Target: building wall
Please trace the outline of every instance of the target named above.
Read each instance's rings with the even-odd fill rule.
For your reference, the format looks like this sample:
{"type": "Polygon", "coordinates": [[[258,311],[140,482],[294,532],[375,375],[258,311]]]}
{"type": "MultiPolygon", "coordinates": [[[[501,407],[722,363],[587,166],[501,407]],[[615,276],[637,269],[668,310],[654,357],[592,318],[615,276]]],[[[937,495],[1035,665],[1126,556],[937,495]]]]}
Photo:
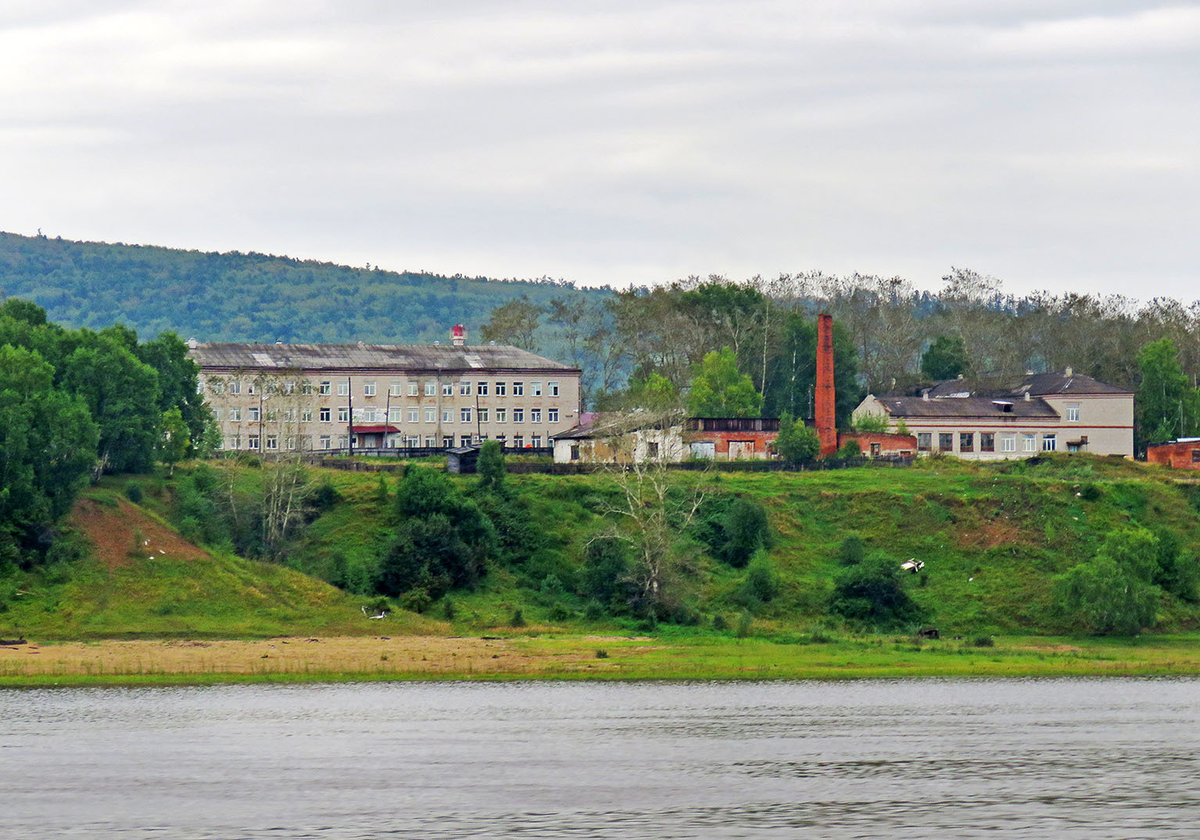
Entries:
{"type": "Polygon", "coordinates": [[[890,433],[852,432],[839,433],[838,440],[839,448],[850,441],[856,441],[864,454],[869,457],[874,455],[880,457],[916,455],[917,441],[916,436],[890,433]],[[872,447],[878,447],[877,453],[872,447]]]}
{"type": "Polygon", "coordinates": [[[554,462],[559,463],[644,463],[648,461],[658,461],[666,463],[678,463],[686,457],[686,448],[683,442],[681,427],[676,426],[669,429],[643,429],[609,437],[585,438],[562,438],[554,441],[554,462]]]}
{"type": "Polygon", "coordinates": [[[577,424],[580,399],[579,374],[573,371],[553,370],[494,371],[482,369],[438,374],[396,370],[294,371],[201,369],[200,384],[206,400],[218,417],[224,449],[281,451],[346,447],[352,406],[354,426],[385,424],[399,428],[399,432],[388,435],[387,446],[460,444],[481,439],[502,439],[507,446],[551,446],[551,437],[577,424]],[[255,416],[262,407],[261,421],[255,416]]]}
{"type": "Polygon", "coordinates": [[[684,442],[687,449],[685,457],[712,457],[717,460],[766,460],[773,454],[773,444],[778,435],[778,431],[706,431],[689,432],[684,435],[684,442]],[[711,445],[711,456],[706,451],[710,448],[706,444],[711,445]]]}
{"type": "Polygon", "coordinates": [[[1147,461],[1151,463],[1157,463],[1177,469],[1185,469],[1200,470],[1200,439],[1188,440],[1158,445],[1152,445],[1147,448],[1147,461]]]}
{"type": "MultiPolygon", "coordinates": [[[[923,454],[940,452],[971,460],[994,460],[1031,457],[1045,451],[1069,452],[1069,444],[1086,436],[1087,442],[1080,451],[1103,455],[1133,456],[1133,395],[1083,395],[1067,397],[1042,397],[1059,414],[1059,418],[997,417],[975,418],[949,417],[891,417],[889,426],[894,431],[902,418],[910,433],[918,438],[918,449],[923,454]],[[990,452],[983,449],[983,434],[994,435],[994,448],[990,452]],[[1067,420],[1069,407],[1077,407],[1079,420],[1067,420]],[[972,434],[970,451],[963,448],[963,434],[972,434]],[[1010,438],[1014,441],[1015,451],[1004,450],[1004,441],[1010,438]],[[921,446],[922,435],[928,434],[929,448],[921,446]],[[942,435],[950,435],[948,448],[942,446],[942,435]]],[[[857,420],[865,415],[887,414],[882,404],[869,395],[855,410],[852,416],[857,420]]]]}

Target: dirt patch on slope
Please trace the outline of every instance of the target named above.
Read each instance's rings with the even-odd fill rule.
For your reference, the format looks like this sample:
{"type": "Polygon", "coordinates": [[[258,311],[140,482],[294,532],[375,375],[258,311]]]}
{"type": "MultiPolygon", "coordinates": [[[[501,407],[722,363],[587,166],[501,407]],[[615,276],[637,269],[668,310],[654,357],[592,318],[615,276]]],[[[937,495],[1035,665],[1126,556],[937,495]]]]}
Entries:
{"type": "Polygon", "coordinates": [[[155,557],[164,556],[180,559],[202,559],[208,556],[204,550],[186,541],[175,532],[152,518],[127,500],[116,498],[113,505],[84,498],[77,501],[71,515],[71,524],[90,540],[95,549],[95,556],[109,569],[126,565],[136,556],[155,557]]]}

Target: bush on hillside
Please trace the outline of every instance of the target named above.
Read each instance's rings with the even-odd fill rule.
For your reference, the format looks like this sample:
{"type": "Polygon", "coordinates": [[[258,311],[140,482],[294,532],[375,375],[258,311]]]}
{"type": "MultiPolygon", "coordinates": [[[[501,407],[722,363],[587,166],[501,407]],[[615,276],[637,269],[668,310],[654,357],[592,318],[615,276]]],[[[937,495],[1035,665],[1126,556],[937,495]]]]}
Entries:
{"type": "Polygon", "coordinates": [[[836,579],[830,609],[848,619],[878,626],[892,626],[913,621],[920,617],[920,611],[904,589],[898,566],[892,559],[880,556],[868,559],[843,569],[836,579]]]}

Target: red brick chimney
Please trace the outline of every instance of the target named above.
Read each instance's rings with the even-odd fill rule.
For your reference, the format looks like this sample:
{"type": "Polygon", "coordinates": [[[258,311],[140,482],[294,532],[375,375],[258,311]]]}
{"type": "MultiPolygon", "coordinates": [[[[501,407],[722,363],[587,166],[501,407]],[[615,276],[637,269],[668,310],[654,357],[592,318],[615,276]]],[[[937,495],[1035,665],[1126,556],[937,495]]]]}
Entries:
{"type": "Polygon", "coordinates": [[[828,314],[819,314],[818,319],[817,361],[815,398],[815,426],[820,439],[820,455],[825,456],[836,452],[838,445],[835,415],[834,358],[832,327],[832,316],[828,314]]]}

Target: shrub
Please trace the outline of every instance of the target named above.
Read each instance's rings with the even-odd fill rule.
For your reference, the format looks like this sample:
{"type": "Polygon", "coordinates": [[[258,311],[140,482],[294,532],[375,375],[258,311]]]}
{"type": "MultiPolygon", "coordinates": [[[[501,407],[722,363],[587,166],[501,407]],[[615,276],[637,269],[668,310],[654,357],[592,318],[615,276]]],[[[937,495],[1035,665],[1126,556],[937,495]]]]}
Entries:
{"type": "Polygon", "coordinates": [[[143,490],[140,484],[134,481],[130,481],[125,484],[124,492],[125,496],[135,504],[141,503],[143,496],[143,490]]]}
{"type": "Polygon", "coordinates": [[[403,609],[423,614],[429,607],[433,600],[429,592],[423,589],[412,589],[400,595],[398,599],[400,607],[403,609]]]}
{"type": "Polygon", "coordinates": [[[774,565],[766,555],[760,552],[749,565],[743,584],[743,592],[747,598],[762,603],[769,602],[778,594],[780,586],[777,572],[774,565]]]}
{"type": "Polygon", "coordinates": [[[609,655],[606,649],[596,649],[595,654],[596,659],[608,659],[609,655]]]}
{"type": "Polygon", "coordinates": [[[913,620],[919,616],[919,610],[903,588],[898,565],[890,558],[876,557],[846,568],[836,578],[831,606],[832,610],[850,619],[880,625],[892,625],[913,620]]]}
{"type": "Polygon", "coordinates": [[[574,614],[565,606],[561,604],[555,604],[550,610],[548,615],[552,621],[561,622],[572,618],[574,614]]]}
{"type": "Polygon", "coordinates": [[[712,625],[714,631],[724,631],[729,629],[729,624],[725,616],[720,613],[718,613],[713,616],[712,625]]]}
{"type": "Polygon", "coordinates": [[[548,574],[543,580],[540,587],[540,593],[547,598],[556,599],[566,595],[566,590],[557,575],[552,574],[548,574]]]}
{"type": "Polygon", "coordinates": [[[442,610],[443,618],[447,621],[455,621],[457,610],[455,602],[449,598],[443,600],[442,610]]]}
{"type": "Polygon", "coordinates": [[[835,458],[842,459],[862,458],[863,451],[858,441],[853,439],[849,439],[838,449],[834,456],[835,458]]]}
{"type": "Polygon", "coordinates": [[[720,550],[720,557],[731,565],[738,568],[744,567],[757,552],[771,546],[772,540],[765,508],[756,501],[739,497],[733,502],[724,518],[723,529],[724,540],[720,550]]]}
{"type": "Polygon", "coordinates": [[[820,440],[816,431],[804,425],[803,421],[797,422],[790,414],[785,412],[781,417],[779,432],[773,447],[783,460],[792,462],[810,460],[816,458],[820,451],[820,440]]]}
{"type": "Polygon", "coordinates": [[[846,535],[839,547],[838,552],[839,563],[844,566],[856,565],[862,562],[865,556],[865,543],[860,534],[851,533],[846,535]]]}
{"type": "Polygon", "coordinates": [[[629,570],[628,547],[626,543],[612,536],[599,536],[591,540],[584,549],[584,559],[582,577],[582,589],[585,596],[608,607],[627,600],[629,592],[627,578],[629,570]]]}
{"type": "Polygon", "coordinates": [[[754,618],[748,611],[744,611],[739,617],[736,632],[737,638],[745,638],[749,635],[753,624],[754,618]]]}
{"type": "Polygon", "coordinates": [[[333,507],[340,499],[340,494],[330,481],[325,481],[317,485],[317,486],[309,497],[309,506],[316,511],[324,511],[333,507]]]}
{"type": "Polygon", "coordinates": [[[1160,590],[1140,577],[1129,567],[1123,567],[1111,558],[1100,554],[1095,559],[1076,565],[1066,573],[1055,578],[1055,606],[1063,617],[1079,628],[1098,635],[1132,635],[1153,624],[1156,616],[1160,590]]]}
{"type": "Polygon", "coordinates": [[[1099,488],[1094,483],[1088,483],[1083,485],[1079,492],[1080,497],[1087,501],[1095,501],[1100,499],[1102,494],[1099,488]]]}
{"type": "Polygon", "coordinates": [[[972,640],[971,644],[976,647],[994,647],[995,642],[993,637],[989,635],[978,635],[972,640]]]}
{"type": "Polygon", "coordinates": [[[518,628],[525,627],[527,623],[523,615],[523,610],[517,607],[512,614],[509,621],[509,625],[514,628],[518,628]]]}
{"type": "Polygon", "coordinates": [[[599,601],[592,599],[585,604],[584,618],[589,621],[597,621],[603,618],[605,613],[603,605],[599,601]]]}

